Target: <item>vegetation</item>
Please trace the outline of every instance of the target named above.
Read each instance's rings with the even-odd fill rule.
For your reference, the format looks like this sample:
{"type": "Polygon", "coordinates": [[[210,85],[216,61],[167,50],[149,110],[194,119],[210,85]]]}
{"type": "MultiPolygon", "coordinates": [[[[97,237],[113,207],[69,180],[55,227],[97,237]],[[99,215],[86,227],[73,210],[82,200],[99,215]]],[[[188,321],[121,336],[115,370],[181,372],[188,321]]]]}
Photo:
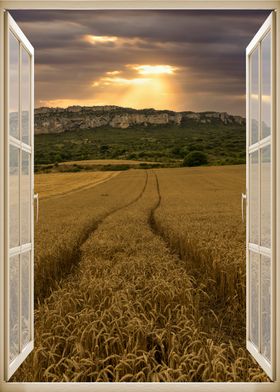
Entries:
{"type": "Polygon", "coordinates": [[[245,129],[243,125],[233,124],[225,125],[219,121],[208,124],[197,123],[190,120],[187,124],[179,127],[174,125],[145,128],[138,127],[126,129],[116,129],[108,127],[104,127],[88,130],[80,130],[55,134],[35,135],[35,165],[37,166],[68,161],[104,159],[112,159],[149,161],[154,163],[169,164],[180,166],[185,156],[192,151],[200,151],[207,153],[209,164],[214,165],[240,164],[245,163],[245,129]]]}
{"type": "Polygon", "coordinates": [[[192,151],[184,158],[183,163],[182,165],[185,166],[191,167],[204,165],[208,163],[208,158],[206,153],[199,151],[192,151]]]}
{"type": "Polygon", "coordinates": [[[35,279],[36,283],[35,349],[14,376],[13,381],[235,381],[268,381],[266,376],[246,351],[245,340],[245,228],[240,219],[239,196],[245,185],[245,166],[240,166],[142,170],[125,171],[97,186],[42,201],[42,215],[36,231],[36,250],[35,279]]]}

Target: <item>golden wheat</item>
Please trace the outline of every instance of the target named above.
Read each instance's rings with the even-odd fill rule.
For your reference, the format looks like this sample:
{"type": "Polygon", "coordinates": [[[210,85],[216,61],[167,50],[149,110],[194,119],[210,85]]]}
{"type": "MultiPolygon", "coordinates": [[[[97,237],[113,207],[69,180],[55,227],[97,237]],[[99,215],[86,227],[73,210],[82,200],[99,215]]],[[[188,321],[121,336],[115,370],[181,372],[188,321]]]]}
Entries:
{"type": "MultiPolygon", "coordinates": [[[[70,274],[58,283],[59,279],[53,274],[52,279],[56,288],[42,304],[38,305],[35,314],[35,349],[15,375],[14,381],[130,382],[237,381],[267,381],[266,377],[246,351],[243,336],[245,312],[244,305],[244,230],[239,217],[239,193],[244,183],[244,168],[176,169],[149,171],[147,183],[144,172],[130,171],[92,189],[82,192],[78,202],[78,193],[43,204],[47,219],[44,223],[46,231],[39,233],[51,246],[55,233],[58,237],[63,225],[69,228],[63,238],[64,246],[73,241],[91,217],[100,222],[78,246],[80,254],[75,273],[70,274]],[[92,208],[92,203],[100,203],[106,188],[108,195],[105,210],[92,208]],[[229,310],[223,318],[222,313],[226,306],[229,310]],[[69,211],[74,215],[68,221],[69,211]],[[208,279],[207,272],[213,270],[208,279]],[[75,231],[75,224],[81,228],[75,231]],[[231,324],[238,328],[234,331],[231,324]]],[[[37,246],[42,248],[43,242],[39,241],[37,233],[37,246]]]]}
{"type": "MultiPolygon", "coordinates": [[[[80,259],[80,248],[82,244],[105,216],[114,210],[132,201],[139,195],[145,183],[146,174],[144,171],[136,170],[132,172],[124,172],[108,181],[100,184],[96,187],[92,187],[66,195],[40,201],[40,218],[35,230],[35,301],[41,300],[50,294],[51,291],[57,284],[64,275],[69,273],[78,263],[80,259]]],[[[53,184],[53,178],[50,174],[50,177],[46,177],[46,185],[53,184]]],[[[59,174],[62,184],[65,178],[68,178],[68,173],[59,174]]]]}
{"type": "Polygon", "coordinates": [[[84,189],[91,188],[97,185],[109,180],[121,172],[113,172],[107,171],[105,172],[98,172],[64,173],[53,173],[43,174],[43,173],[35,175],[35,192],[39,193],[40,197],[40,200],[56,196],[59,196],[67,194],[84,189]]]}
{"type": "Polygon", "coordinates": [[[229,166],[225,167],[213,167],[185,169],[176,169],[172,172],[164,170],[157,171],[162,195],[161,203],[155,214],[155,220],[157,229],[174,251],[184,260],[187,271],[193,276],[207,294],[208,298],[203,300],[200,307],[206,311],[208,318],[203,311],[205,322],[214,324],[213,333],[219,327],[219,337],[221,329],[229,338],[244,342],[245,336],[245,273],[246,269],[245,250],[245,225],[241,220],[240,197],[245,188],[245,166],[229,166]]]}

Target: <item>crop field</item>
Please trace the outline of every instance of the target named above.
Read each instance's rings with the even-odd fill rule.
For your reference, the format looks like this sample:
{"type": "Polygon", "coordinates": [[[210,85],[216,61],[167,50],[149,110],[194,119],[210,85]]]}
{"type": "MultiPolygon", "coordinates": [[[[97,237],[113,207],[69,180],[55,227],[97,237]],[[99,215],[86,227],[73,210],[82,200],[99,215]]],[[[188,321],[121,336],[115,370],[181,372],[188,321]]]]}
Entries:
{"type": "Polygon", "coordinates": [[[118,172],[90,172],[86,173],[53,173],[45,174],[41,173],[36,175],[36,187],[35,192],[40,194],[40,200],[56,196],[60,196],[66,194],[71,193],[75,191],[92,187],[107,181],[112,178],[119,174],[118,172]]]}
{"type": "MultiPolygon", "coordinates": [[[[245,346],[245,224],[241,223],[240,194],[245,189],[245,166],[216,167],[140,170],[129,170],[118,174],[94,186],[47,198],[41,202],[40,220],[36,227],[35,260],[35,349],[13,377],[13,381],[140,382],[225,381],[268,381],[267,377],[247,352],[245,346]]],[[[46,185],[54,179],[45,174],[46,185]]],[[[67,174],[59,174],[61,179],[67,174]]]]}
{"type": "Polygon", "coordinates": [[[95,160],[84,160],[78,161],[62,162],[62,164],[67,165],[77,164],[78,166],[79,164],[86,165],[94,165],[98,166],[101,165],[118,165],[123,164],[136,165],[145,163],[149,164],[148,163],[152,164],[156,162],[145,161],[118,159],[97,159],[95,160]]]}

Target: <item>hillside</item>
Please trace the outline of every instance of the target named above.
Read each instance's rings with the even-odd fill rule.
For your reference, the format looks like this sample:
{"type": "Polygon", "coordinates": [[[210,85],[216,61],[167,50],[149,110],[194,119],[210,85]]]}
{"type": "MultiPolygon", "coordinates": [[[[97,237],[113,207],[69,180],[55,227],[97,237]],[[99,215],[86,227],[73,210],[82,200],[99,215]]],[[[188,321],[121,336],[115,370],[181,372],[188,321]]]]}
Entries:
{"type": "MultiPolygon", "coordinates": [[[[245,163],[245,144],[246,137],[245,126],[234,123],[225,125],[219,120],[212,123],[199,123],[191,120],[188,125],[166,125],[149,127],[137,126],[133,128],[124,129],[108,127],[101,127],[94,129],[78,130],[60,133],[35,135],[35,165],[53,164],[68,161],[97,160],[134,160],[144,162],[157,162],[161,165],[179,166],[185,156],[190,152],[196,150],[202,151],[208,155],[209,165],[216,165],[239,164],[245,163]]],[[[112,167],[106,167],[106,170],[112,170],[112,167]]]]}
{"type": "Polygon", "coordinates": [[[140,110],[115,106],[95,106],[91,107],[71,106],[65,109],[61,108],[52,108],[44,107],[35,109],[35,134],[63,133],[61,132],[83,129],[92,129],[102,127],[107,127],[124,129],[139,126],[143,127],[169,125],[184,126],[190,125],[194,122],[200,124],[209,124],[218,123],[226,125],[232,124],[245,125],[245,119],[239,116],[234,116],[224,112],[204,112],[198,113],[187,111],[181,112],[177,112],[165,110],[145,109],[140,110]]]}

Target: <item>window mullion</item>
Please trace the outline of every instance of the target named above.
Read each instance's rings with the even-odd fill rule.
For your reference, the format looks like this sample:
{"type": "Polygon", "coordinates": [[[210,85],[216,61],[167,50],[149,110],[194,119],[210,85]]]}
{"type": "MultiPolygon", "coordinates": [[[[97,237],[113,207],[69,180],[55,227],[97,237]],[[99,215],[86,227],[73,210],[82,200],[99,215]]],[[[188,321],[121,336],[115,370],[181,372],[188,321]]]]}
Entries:
{"type": "MultiPolygon", "coordinates": [[[[19,313],[19,354],[22,350],[22,311],[21,307],[22,301],[21,295],[22,291],[22,273],[21,252],[19,255],[19,313]]],[[[22,91],[21,82],[22,66],[21,62],[22,54],[22,47],[20,43],[19,48],[19,133],[20,143],[22,140],[22,127],[21,114],[22,104],[21,95],[22,91]]],[[[21,222],[21,199],[22,177],[22,150],[20,146],[19,161],[19,240],[20,246],[22,245],[21,222]]]]}
{"type": "MultiPolygon", "coordinates": [[[[259,350],[262,354],[262,256],[260,252],[259,257],[259,305],[258,320],[259,328],[258,332],[259,334],[258,338],[259,342],[259,350]]],[[[262,138],[262,41],[259,44],[259,142],[262,138]]],[[[261,246],[261,229],[262,221],[261,217],[262,213],[262,179],[261,164],[262,156],[261,151],[262,153],[262,148],[260,145],[259,152],[259,246],[261,246]]]]}

